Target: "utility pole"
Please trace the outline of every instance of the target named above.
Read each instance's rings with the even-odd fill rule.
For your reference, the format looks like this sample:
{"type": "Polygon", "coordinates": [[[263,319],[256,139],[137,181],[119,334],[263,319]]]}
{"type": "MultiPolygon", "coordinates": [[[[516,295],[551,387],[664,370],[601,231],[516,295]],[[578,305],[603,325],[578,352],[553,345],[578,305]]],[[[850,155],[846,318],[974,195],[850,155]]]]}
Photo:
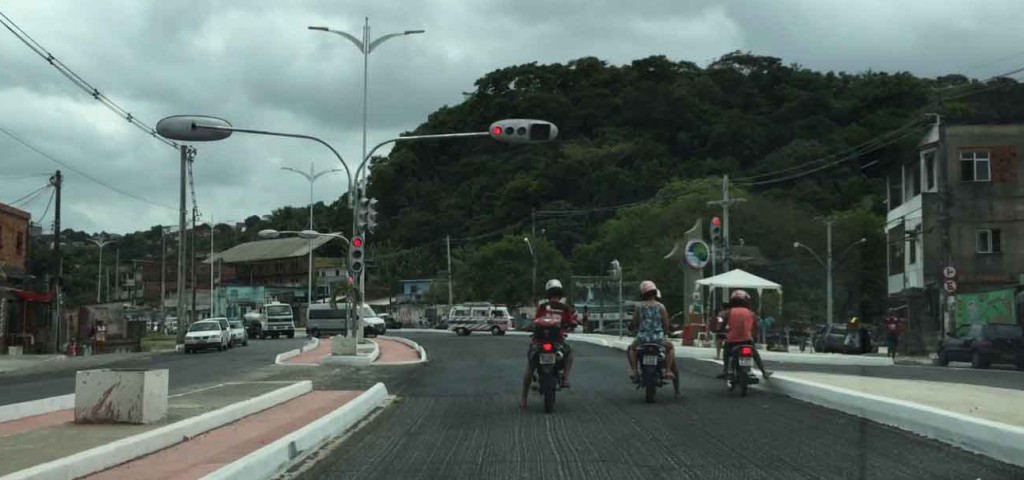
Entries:
{"type": "Polygon", "coordinates": [[[119,246],[115,246],[115,271],[114,280],[115,300],[120,301],[123,299],[119,281],[120,277],[119,258],[119,246]]]}
{"type": "Polygon", "coordinates": [[[192,215],[192,232],[190,238],[190,255],[189,255],[191,275],[191,310],[190,317],[193,322],[198,320],[197,310],[196,271],[195,259],[196,255],[195,245],[196,233],[196,222],[198,214],[198,210],[194,202],[193,204],[192,215]]]}
{"type": "Polygon", "coordinates": [[[55,351],[59,351],[61,338],[61,312],[62,290],[62,268],[61,237],[61,210],[62,172],[58,169],[50,179],[50,183],[55,189],[54,245],[53,246],[54,257],[56,260],[55,271],[52,278],[53,286],[51,290],[54,294],[53,299],[53,321],[55,344],[55,351]]]}
{"type": "Polygon", "coordinates": [[[708,202],[708,205],[714,205],[721,206],[723,210],[723,273],[731,270],[731,255],[729,209],[732,204],[746,201],[746,198],[734,198],[730,197],[729,179],[727,174],[723,175],[722,194],[722,200],[708,202]]]}
{"type": "Polygon", "coordinates": [[[214,237],[215,231],[213,218],[211,214],[210,223],[210,254],[209,258],[210,266],[210,315],[211,317],[215,316],[215,301],[214,266],[214,237]]]}
{"type": "MultiPolygon", "coordinates": [[[[952,191],[949,186],[947,164],[946,139],[946,127],[941,121],[940,114],[936,113],[936,125],[938,129],[939,138],[936,153],[936,162],[939,179],[938,185],[940,201],[940,215],[939,222],[941,230],[941,239],[940,246],[943,263],[942,268],[953,266],[951,247],[951,225],[952,191]]],[[[945,336],[948,320],[952,314],[950,310],[950,294],[945,289],[940,279],[939,285],[940,311],[940,333],[945,336]]],[[[940,112],[943,106],[942,95],[940,91],[939,104],[940,112]]]]}
{"type": "Polygon", "coordinates": [[[185,286],[185,265],[186,233],[186,191],[187,165],[195,155],[196,151],[192,146],[180,145],[180,173],[179,226],[179,235],[178,258],[176,285],[177,313],[177,335],[176,344],[183,345],[185,334],[185,322],[184,318],[185,312],[184,294],[185,286]]]}
{"type": "Polygon", "coordinates": [[[450,312],[453,305],[453,280],[451,258],[450,235],[447,235],[446,238],[447,253],[448,287],[448,307],[450,312]]]}
{"type": "MultiPolygon", "coordinates": [[[[531,298],[534,301],[530,308],[537,308],[537,303],[536,299],[537,291],[537,262],[536,253],[531,243],[531,253],[533,257],[531,293],[531,298]]],[[[536,209],[534,208],[531,213],[532,220],[531,239],[536,239],[536,209]]]]}
{"type": "Polygon", "coordinates": [[[834,222],[833,217],[827,217],[824,221],[827,228],[827,252],[826,256],[827,284],[827,321],[830,326],[834,322],[833,283],[833,257],[832,234],[832,229],[834,222]]]}
{"type": "Polygon", "coordinates": [[[165,227],[161,225],[160,227],[161,237],[161,259],[160,282],[160,293],[159,306],[161,315],[160,320],[161,329],[163,329],[166,318],[166,312],[164,303],[166,295],[166,234],[165,227]]]}

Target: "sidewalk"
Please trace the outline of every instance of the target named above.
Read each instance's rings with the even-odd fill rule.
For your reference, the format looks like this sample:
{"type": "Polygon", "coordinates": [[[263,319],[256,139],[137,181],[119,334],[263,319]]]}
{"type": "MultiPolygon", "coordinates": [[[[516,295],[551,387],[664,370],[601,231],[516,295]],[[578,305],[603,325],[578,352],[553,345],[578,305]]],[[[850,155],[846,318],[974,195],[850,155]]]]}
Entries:
{"type": "MultiPolygon", "coordinates": [[[[408,363],[420,360],[418,351],[405,344],[395,340],[380,338],[373,338],[368,341],[375,343],[379,349],[379,355],[372,364],[408,363]]],[[[290,364],[308,365],[319,364],[326,357],[331,356],[331,338],[322,338],[318,347],[290,358],[283,362],[290,364]]]]}
{"type": "Polygon", "coordinates": [[[46,355],[28,355],[10,356],[6,355],[0,356],[0,376],[5,375],[35,372],[42,372],[59,369],[82,369],[96,367],[125,360],[150,357],[167,351],[151,351],[147,352],[113,353],[70,357],[63,355],[50,354],[46,355]]]}
{"type": "Polygon", "coordinates": [[[1001,423],[1024,427],[1024,410],[1019,407],[1024,404],[1024,391],[1009,389],[933,381],[882,378],[812,372],[788,371],[778,374],[788,378],[793,378],[852,390],[863,393],[920,404],[964,415],[1001,423]]]}
{"type": "Polygon", "coordinates": [[[281,383],[239,383],[220,385],[170,397],[168,401],[168,415],[161,423],[147,425],[103,424],[81,425],[73,423],[73,410],[64,410],[8,422],[0,423],[0,476],[66,457],[183,420],[205,414],[229,405],[256,397],[281,388],[281,383]]]}

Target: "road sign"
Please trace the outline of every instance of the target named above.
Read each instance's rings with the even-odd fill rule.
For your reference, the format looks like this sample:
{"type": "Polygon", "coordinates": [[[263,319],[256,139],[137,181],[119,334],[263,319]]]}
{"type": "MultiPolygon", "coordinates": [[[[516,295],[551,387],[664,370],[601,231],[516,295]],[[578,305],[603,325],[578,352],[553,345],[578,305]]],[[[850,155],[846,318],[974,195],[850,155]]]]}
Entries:
{"type": "Polygon", "coordinates": [[[957,270],[951,265],[948,266],[946,266],[943,270],[943,274],[944,278],[949,279],[954,279],[956,276],[957,270]]]}
{"type": "Polygon", "coordinates": [[[944,286],[945,291],[952,293],[956,292],[957,288],[957,284],[955,280],[954,280],[949,279],[944,282],[943,288],[944,286]]]}

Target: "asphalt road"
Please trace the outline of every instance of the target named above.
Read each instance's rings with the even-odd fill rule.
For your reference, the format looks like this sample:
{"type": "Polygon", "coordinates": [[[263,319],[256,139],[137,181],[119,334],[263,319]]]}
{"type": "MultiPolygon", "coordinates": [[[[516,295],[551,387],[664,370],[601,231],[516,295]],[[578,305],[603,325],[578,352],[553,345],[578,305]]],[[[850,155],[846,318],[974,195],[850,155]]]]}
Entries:
{"type": "MultiPolygon", "coordinates": [[[[248,372],[273,363],[277,354],[299,347],[305,342],[304,338],[271,340],[250,340],[249,345],[244,347],[237,346],[224,352],[208,351],[187,355],[180,353],[139,354],[134,358],[96,366],[87,368],[138,368],[169,369],[169,388],[175,390],[238,379],[248,372]]],[[[8,404],[73,393],[75,385],[75,372],[80,368],[78,358],[57,362],[48,362],[44,371],[11,372],[0,375],[0,405],[8,404]]]]}
{"type": "Polygon", "coordinates": [[[367,479],[517,479],[524,478],[641,479],[668,478],[679,479],[1022,479],[1024,470],[887,427],[759,390],[744,398],[726,391],[723,383],[712,378],[719,367],[704,361],[682,360],[683,399],[672,399],[667,388],[659,391],[659,403],[644,404],[641,392],[629,386],[622,352],[576,342],[578,356],[572,391],[560,392],[553,415],[542,414],[539,396],[532,396],[529,412],[518,411],[518,385],[524,366],[524,337],[456,336],[393,332],[416,340],[427,349],[430,361],[427,365],[308,370],[303,373],[313,375],[316,388],[364,388],[383,380],[398,400],[298,476],[305,480],[346,478],[367,479]]]}

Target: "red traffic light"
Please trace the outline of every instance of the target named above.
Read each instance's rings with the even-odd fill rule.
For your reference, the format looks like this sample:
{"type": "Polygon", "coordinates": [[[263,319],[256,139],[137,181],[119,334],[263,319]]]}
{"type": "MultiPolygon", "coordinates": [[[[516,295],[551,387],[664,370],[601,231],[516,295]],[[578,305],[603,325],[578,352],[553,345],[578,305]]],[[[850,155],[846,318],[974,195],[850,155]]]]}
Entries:
{"type": "Polygon", "coordinates": [[[721,225],[721,221],[719,217],[713,217],[711,221],[711,224],[716,227],[720,227],[721,225]]]}
{"type": "Polygon", "coordinates": [[[493,136],[498,136],[502,134],[503,130],[501,126],[497,125],[493,126],[491,131],[493,136]]]}
{"type": "Polygon", "coordinates": [[[352,247],[359,248],[363,247],[363,239],[360,237],[354,237],[351,243],[352,247]]]}

